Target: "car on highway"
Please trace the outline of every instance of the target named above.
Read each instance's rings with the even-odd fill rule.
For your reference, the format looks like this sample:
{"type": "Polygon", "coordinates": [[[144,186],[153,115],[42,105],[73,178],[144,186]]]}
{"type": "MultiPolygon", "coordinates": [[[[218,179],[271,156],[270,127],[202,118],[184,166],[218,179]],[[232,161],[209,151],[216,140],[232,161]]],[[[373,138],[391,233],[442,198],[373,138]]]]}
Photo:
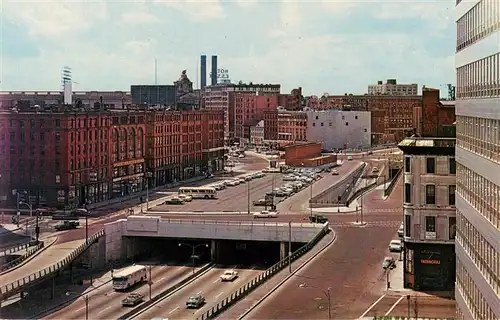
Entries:
{"type": "Polygon", "coordinates": [[[121,301],[122,306],[131,307],[135,306],[140,303],[144,301],[144,295],[137,293],[131,293],[125,298],[121,301]]]}
{"type": "Polygon", "coordinates": [[[177,197],[173,197],[173,198],[168,199],[163,203],[166,205],[180,205],[184,204],[184,202],[181,198],[177,197]]]}
{"type": "Polygon", "coordinates": [[[402,222],[397,232],[398,236],[401,238],[405,237],[404,236],[404,225],[402,222]]]}
{"type": "Polygon", "coordinates": [[[347,158],[348,161],[352,161],[353,159],[353,158],[350,154],[347,158]]]}
{"type": "Polygon", "coordinates": [[[220,277],[221,281],[225,282],[226,281],[234,281],[238,276],[238,272],[235,270],[226,270],[220,277]]]}
{"type": "Polygon", "coordinates": [[[79,221],[67,221],[67,220],[60,224],[56,225],[54,228],[56,231],[60,231],[76,229],[79,227],[79,221]]]}
{"type": "Polygon", "coordinates": [[[310,216],[309,217],[309,221],[312,223],[318,223],[323,224],[327,222],[328,220],[329,219],[325,216],[321,215],[312,215],[310,216]]]}
{"type": "Polygon", "coordinates": [[[244,181],[250,181],[254,178],[253,177],[252,175],[248,175],[244,177],[244,181]]]}
{"type": "Polygon", "coordinates": [[[389,251],[392,252],[401,252],[402,250],[402,244],[401,240],[391,240],[389,246],[389,251]]]}
{"type": "Polygon", "coordinates": [[[383,269],[391,269],[391,270],[395,268],[396,267],[396,263],[394,257],[386,256],[388,257],[385,257],[382,265],[383,269]]]}
{"type": "Polygon", "coordinates": [[[193,198],[192,197],[192,196],[184,194],[179,194],[178,197],[179,198],[183,201],[186,202],[191,202],[193,198]]]}
{"type": "Polygon", "coordinates": [[[379,172],[379,168],[377,167],[373,167],[372,172],[374,173],[378,173],[379,172]]]}
{"type": "Polygon", "coordinates": [[[339,171],[335,169],[331,171],[331,174],[334,175],[339,175],[339,171]]]}
{"type": "Polygon", "coordinates": [[[205,297],[200,294],[196,294],[191,296],[190,296],[186,302],[186,308],[198,308],[202,307],[205,303],[205,297]]]}
{"type": "Polygon", "coordinates": [[[256,178],[261,178],[265,176],[265,173],[261,172],[258,172],[255,174],[256,178]]]}
{"type": "Polygon", "coordinates": [[[253,216],[255,218],[277,218],[279,213],[278,211],[274,211],[262,210],[264,211],[254,213],[253,216]]]}

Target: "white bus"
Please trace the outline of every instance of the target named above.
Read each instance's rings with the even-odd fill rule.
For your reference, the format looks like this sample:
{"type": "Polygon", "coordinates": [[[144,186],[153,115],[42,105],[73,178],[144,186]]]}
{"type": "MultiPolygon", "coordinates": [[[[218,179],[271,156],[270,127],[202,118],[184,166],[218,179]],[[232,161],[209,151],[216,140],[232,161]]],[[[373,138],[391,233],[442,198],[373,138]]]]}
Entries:
{"type": "Polygon", "coordinates": [[[217,196],[217,192],[215,188],[213,187],[180,187],[178,193],[180,194],[184,194],[189,195],[193,198],[206,199],[215,199],[217,196]]]}
{"type": "Polygon", "coordinates": [[[133,265],[118,271],[118,272],[113,275],[113,289],[117,291],[121,290],[125,290],[135,285],[135,284],[143,282],[148,280],[147,272],[147,268],[142,265],[133,265]]]}

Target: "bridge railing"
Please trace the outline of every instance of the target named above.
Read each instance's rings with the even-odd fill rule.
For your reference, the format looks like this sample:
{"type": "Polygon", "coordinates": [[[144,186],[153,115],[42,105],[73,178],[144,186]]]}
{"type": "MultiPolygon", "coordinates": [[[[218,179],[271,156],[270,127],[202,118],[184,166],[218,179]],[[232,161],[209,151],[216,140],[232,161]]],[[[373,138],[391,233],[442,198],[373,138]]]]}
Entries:
{"type": "Polygon", "coordinates": [[[59,270],[65,267],[75,259],[83,252],[89,248],[94,242],[104,235],[104,230],[102,230],[90,236],[87,241],[83,243],[74,250],[67,256],[63,259],[56,263],[42,270],[33,273],[23,278],[17,280],[1,287],[0,288],[0,296],[2,300],[11,295],[19,292],[24,287],[42,279],[51,276],[55,275],[59,270]]]}
{"type": "Polygon", "coordinates": [[[203,313],[197,320],[206,320],[215,318],[237,302],[242,299],[266,281],[289,265],[289,263],[294,261],[301,257],[319,242],[329,230],[328,223],[325,223],[324,227],[321,230],[311,241],[304,245],[296,251],[292,253],[291,257],[286,257],[260,274],[250,281],[245,284],[222,300],[218,302],[215,306],[203,313]]]}
{"type": "Polygon", "coordinates": [[[29,243],[25,243],[23,244],[17,245],[6,249],[6,250],[0,252],[0,256],[4,256],[12,254],[18,251],[20,251],[28,248],[30,245],[29,243]]]}
{"type": "Polygon", "coordinates": [[[44,243],[45,242],[41,241],[36,244],[32,246],[28,246],[26,252],[18,257],[12,260],[1,265],[0,266],[0,272],[3,272],[20,264],[44,247],[44,243]]]}
{"type": "MultiPolygon", "coordinates": [[[[163,218],[160,216],[158,216],[162,222],[166,222],[174,224],[212,224],[229,225],[250,226],[254,225],[270,227],[273,226],[279,227],[288,226],[290,222],[270,222],[262,221],[266,219],[255,219],[255,221],[248,221],[214,220],[199,220],[177,219],[163,218]]],[[[311,223],[292,222],[292,227],[307,228],[311,228],[311,223]]],[[[157,216],[149,215],[150,218],[154,218],[157,216]]]]}
{"type": "Polygon", "coordinates": [[[387,196],[391,194],[397,183],[402,173],[403,169],[399,169],[391,181],[389,185],[385,190],[384,188],[384,196],[387,196]]]}

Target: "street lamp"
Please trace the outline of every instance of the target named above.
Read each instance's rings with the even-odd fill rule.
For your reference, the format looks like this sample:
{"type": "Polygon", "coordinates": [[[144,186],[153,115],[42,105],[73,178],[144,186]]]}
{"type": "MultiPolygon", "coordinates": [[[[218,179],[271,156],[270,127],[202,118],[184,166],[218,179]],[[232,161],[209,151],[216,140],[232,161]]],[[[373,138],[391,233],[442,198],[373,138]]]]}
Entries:
{"type": "MultiPolygon", "coordinates": [[[[85,302],[85,320],[88,320],[89,312],[89,297],[88,295],[84,295],[83,298],[85,302]]],[[[70,292],[66,292],[66,296],[69,296],[74,293],[70,292]]],[[[75,294],[77,294],[76,292],[75,294]]]]}
{"type": "Polygon", "coordinates": [[[250,180],[248,180],[247,183],[247,214],[250,215],[250,180]]]}
{"type": "Polygon", "coordinates": [[[196,245],[185,243],[179,243],[178,245],[179,247],[184,246],[190,247],[192,249],[192,253],[191,257],[192,261],[192,267],[193,275],[195,272],[195,259],[199,258],[195,255],[195,253],[196,248],[203,246],[207,247],[208,249],[209,245],[207,244],[200,244],[196,245]]]}
{"type": "Polygon", "coordinates": [[[146,181],[146,213],[149,209],[149,180],[152,176],[152,174],[151,172],[147,172],[145,173],[146,181]]]}
{"type": "MultiPolygon", "coordinates": [[[[19,202],[18,201],[18,206],[23,205],[27,206],[29,208],[30,212],[30,217],[32,217],[32,206],[29,204],[23,201],[19,202]]],[[[29,219],[27,219],[26,226],[26,235],[28,235],[29,221],[29,219]]],[[[38,230],[38,216],[35,218],[37,218],[36,227],[38,230]]],[[[38,239],[38,233],[37,235],[37,241],[38,239]]]]}
{"type": "Polygon", "coordinates": [[[298,285],[301,288],[312,288],[316,289],[320,291],[324,294],[327,299],[328,305],[328,319],[330,320],[331,318],[331,287],[328,287],[326,291],[319,287],[309,285],[305,283],[302,283],[298,285]]]}

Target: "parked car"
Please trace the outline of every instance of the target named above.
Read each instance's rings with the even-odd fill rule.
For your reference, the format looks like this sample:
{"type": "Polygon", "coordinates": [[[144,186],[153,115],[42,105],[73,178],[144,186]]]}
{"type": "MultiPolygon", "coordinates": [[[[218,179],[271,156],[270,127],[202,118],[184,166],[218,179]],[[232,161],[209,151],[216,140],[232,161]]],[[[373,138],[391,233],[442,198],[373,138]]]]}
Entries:
{"type": "Polygon", "coordinates": [[[191,202],[193,198],[192,197],[192,196],[184,194],[179,194],[178,197],[179,198],[184,202],[191,202]]]}
{"type": "Polygon", "coordinates": [[[396,267],[396,263],[394,257],[386,256],[388,257],[385,257],[382,265],[383,269],[391,269],[391,270],[395,268],[396,267]]]}
{"type": "Polygon", "coordinates": [[[131,293],[125,298],[121,301],[122,306],[126,306],[131,307],[135,306],[140,303],[144,301],[144,295],[137,293],[131,293]]]}
{"type": "Polygon", "coordinates": [[[199,308],[205,304],[205,297],[200,294],[196,294],[189,297],[186,303],[186,308],[199,308]]]}
{"type": "Polygon", "coordinates": [[[220,277],[223,282],[227,281],[231,281],[235,280],[238,276],[238,272],[235,270],[226,270],[220,277]]]}
{"type": "Polygon", "coordinates": [[[397,232],[398,236],[401,238],[405,237],[404,236],[404,224],[402,223],[399,228],[397,232]]]}
{"type": "Polygon", "coordinates": [[[164,204],[169,205],[180,205],[184,204],[184,202],[181,198],[177,197],[172,197],[174,198],[167,199],[164,203],[164,204]]]}
{"type": "Polygon", "coordinates": [[[268,200],[267,202],[266,199],[261,199],[253,201],[253,205],[256,206],[270,206],[274,203],[273,202],[268,200]]]}
{"type": "Polygon", "coordinates": [[[378,173],[379,171],[378,167],[373,167],[372,172],[374,173],[378,173]]]}
{"type": "Polygon", "coordinates": [[[389,251],[392,252],[401,252],[402,248],[402,244],[401,240],[391,240],[390,244],[389,245],[389,251]]]}

